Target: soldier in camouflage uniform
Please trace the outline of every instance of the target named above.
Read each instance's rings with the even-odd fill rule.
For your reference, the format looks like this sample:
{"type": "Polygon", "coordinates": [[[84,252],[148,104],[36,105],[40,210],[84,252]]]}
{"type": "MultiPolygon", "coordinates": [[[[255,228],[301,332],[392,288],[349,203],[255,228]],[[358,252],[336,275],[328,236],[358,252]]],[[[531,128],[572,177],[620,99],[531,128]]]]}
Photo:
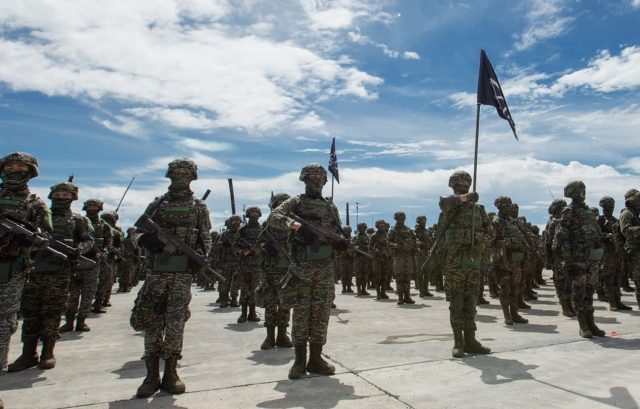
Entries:
{"type": "MultiPolygon", "coordinates": [[[[219,270],[218,261],[215,257],[215,248],[219,239],[219,232],[215,231],[211,231],[211,235],[212,247],[209,257],[210,261],[210,267],[215,270],[219,270]]],[[[210,281],[207,281],[202,279],[198,279],[198,285],[202,287],[205,290],[215,290],[215,284],[218,280],[216,276],[207,272],[206,275],[210,281]]],[[[220,295],[215,302],[220,304],[221,300],[220,295]]]]}
{"type": "Polygon", "coordinates": [[[124,248],[124,233],[121,227],[116,225],[119,218],[118,212],[104,212],[100,217],[110,226],[112,233],[112,244],[105,265],[101,268],[96,296],[93,305],[92,311],[96,313],[106,313],[105,307],[111,307],[110,299],[113,285],[119,273],[118,268],[122,259],[124,248]]]}
{"type": "MultiPolygon", "coordinates": [[[[147,369],[147,375],[136,393],[138,397],[147,397],[152,395],[160,388],[169,393],[184,393],[185,385],[178,376],[176,368],[177,362],[181,358],[185,325],[190,316],[191,285],[194,272],[199,268],[190,261],[187,256],[176,250],[166,258],[163,242],[159,240],[156,233],[143,232],[139,240],[140,244],[149,250],[153,258],[152,266],[137,297],[131,318],[134,329],[144,331],[144,358],[147,369]],[[161,383],[159,372],[159,360],[161,356],[165,360],[164,373],[161,383]]],[[[154,200],[148,207],[145,212],[158,226],[202,255],[209,254],[211,245],[209,212],[205,203],[194,196],[190,188],[191,182],[197,179],[197,165],[189,158],[178,158],[169,163],[166,175],[171,181],[168,192],[154,200]]]]}
{"type": "Polygon", "coordinates": [[[529,272],[527,268],[531,254],[532,243],[531,238],[526,226],[526,221],[523,217],[519,216],[519,205],[516,203],[512,203],[511,211],[511,215],[521,234],[525,242],[524,249],[524,258],[519,262],[512,261],[513,269],[519,269],[520,273],[519,275],[520,279],[520,291],[518,291],[518,305],[520,309],[531,309],[531,306],[524,301],[524,296],[527,291],[528,293],[527,283],[529,272]]]}
{"type": "MultiPolygon", "coordinates": [[[[264,222],[261,236],[265,244],[265,257],[261,287],[261,291],[265,310],[265,326],[267,330],[267,336],[260,349],[270,349],[276,346],[289,348],[293,346],[287,334],[290,318],[290,310],[282,305],[279,295],[282,281],[286,275],[289,267],[288,242],[289,230],[278,230],[264,222]],[[276,326],[278,331],[276,339],[276,326]]],[[[280,193],[272,196],[269,206],[272,210],[291,197],[285,193],[280,193]]]]}
{"type": "MultiPolygon", "coordinates": [[[[356,253],[354,265],[356,278],[357,296],[364,296],[369,294],[366,290],[369,279],[368,275],[369,261],[367,257],[356,253]]],[[[369,252],[369,237],[366,232],[367,228],[366,223],[358,223],[356,236],[351,239],[355,247],[365,252],[369,252]]]]}
{"type": "Polygon", "coordinates": [[[94,241],[94,247],[87,255],[96,260],[96,264],[93,268],[87,269],[76,269],[71,279],[69,291],[69,296],[67,301],[66,322],[59,330],[62,333],[74,330],[74,320],[77,314],[77,321],[75,327],[75,331],[90,331],[90,327],[85,322],[91,311],[91,304],[96,294],[100,272],[102,258],[107,255],[107,250],[111,245],[111,228],[103,221],[99,218],[99,213],[103,208],[103,202],[98,199],[90,199],[84,202],[83,208],[86,212],[86,216],[89,221],[90,230],[94,241]]]}
{"type": "Polygon", "coordinates": [[[388,299],[386,292],[388,278],[391,274],[393,270],[393,251],[388,241],[388,233],[390,225],[384,220],[379,220],[375,222],[376,230],[370,239],[370,244],[373,257],[373,275],[374,285],[376,289],[376,299],[388,299]]]}
{"type": "MultiPolygon", "coordinates": [[[[20,371],[36,365],[43,369],[52,369],[56,364],[54,349],[60,324],[61,316],[65,309],[71,276],[78,271],[86,270],[93,267],[91,263],[72,259],[64,261],[50,256],[46,256],[36,262],[23,293],[21,311],[24,319],[22,328],[23,354],[9,366],[9,372],[20,371]],[[39,364],[36,349],[39,338],[44,342],[39,364]]],[[[49,197],[52,201],[52,213],[53,237],[75,248],[79,256],[88,253],[94,245],[88,220],[80,214],[71,213],[71,203],[78,199],[78,187],[70,182],[53,185],[49,197]]]]}
{"type": "Polygon", "coordinates": [[[604,252],[601,240],[601,232],[593,213],[585,203],[586,188],[583,182],[575,181],[568,184],[564,189],[564,196],[572,199],[571,203],[562,209],[560,219],[555,233],[553,245],[554,251],[558,251],[559,256],[563,263],[563,267],[571,280],[572,286],[572,298],[580,328],[579,335],[585,338],[590,338],[594,335],[599,336],[604,336],[605,332],[599,329],[594,322],[593,295],[598,282],[598,265],[604,252]]]}
{"type": "Polygon", "coordinates": [[[140,251],[135,241],[135,237],[136,227],[131,227],[127,229],[127,234],[124,238],[122,248],[122,256],[118,261],[118,281],[119,287],[117,293],[130,292],[134,284],[137,269],[136,265],[140,255],[140,251]]]}
{"type": "Polygon", "coordinates": [[[630,275],[634,282],[636,299],[638,303],[638,309],[640,309],[640,192],[636,189],[630,189],[625,194],[625,208],[621,214],[619,223],[621,233],[624,239],[624,250],[628,255],[628,266],[630,275]]]}
{"type": "Polygon", "coordinates": [[[427,217],[423,215],[416,217],[416,224],[414,230],[414,232],[418,241],[418,249],[416,255],[416,264],[417,268],[416,277],[416,287],[419,291],[419,297],[429,297],[434,295],[430,293],[428,288],[429,280],[425,270],[421,268],[428,256],[429,251],[433,244],[433,239],[430,232],[426,227],[427,217]]]}
{"type": "Polygon", "coordinates": [[[254,206],[246,207],[245,216],[248,220],[247,224],[241,227],[234,239],[233,245],[240,257],[237,271],[234,280],[240,289],[240,304],[242,308],[241,314],[237,321],[238,323],[242,323],[248,320],[254,322],[261,321],[256,312],[256,306],[255,291],[261,281],[262,269],[262,264],[264,260],[263,243],[259,239],[260,234],[262,229],[258,219],[261,217],[261,211],[259,207],[254,206]],[[247,317],[247,309],[249,309],[249,313],[247,317]]]}
{"type": "MultiPolygon", "coordinates": [[[[38,163],[35,157],[27,153],[15,152],[7,155],[0,159],[0,177],[2,181],[0,188],[0,215],[7,215],[40,228],[44,233],[53,231],[50,211],[44,202],[38,197],[30,192],[28,185],[29,180],[38,176],[38,163]]],[[[32,265],[29,255],[32,248],[20,237],[6,234],[0,237],[0,376],[5,374],[8,358],[10,337],[18,328],[17,314],[20,309],[20,301],[26,277],[32,265]]],[[[38,359],[36,351],[37,338],[27,341],[24,345],[23,355],[32,360],[32,366],[38,364],[38,359]]],[[[0,408],[3,403],[0,399],[0,408]]]]}
{"type": "MultiPolygon", "coordinates": [[[[353,293],[352,286],[352,281],[354,258],[352,249],[348,248],[346,249],[336,251],[336,273],[340,278],[342,286],[342,293],[353,293]]],[[[346,236],[347,240],[351,240],[351,235],[352,231],[350,226],[343,226],[343,230],[346,236]]]]}
{"type": "Polygon", "coordinates": [[[406,217],[405,212],[395,212],[394,217],[396,224],[391,229],[388,234],[388,241],[394,250],[393,259],[393,268],[396,279],[398,298],[397,304],[402,305],[403,303],[410,304],[416,303],[410,296],[411,279],[415,272],[415,256],[418,245],[416,237],[413,231],[405,225],[406,217]]]}
{"type": "Polygon", "coordinates": [[[444,264],[445,290],[450,297],[450,320],[454,336],[454,346],[452,356],[458,358],[463,357],[465,352],[483,354],[490,354],[490,349],[483,346],[475,338],[476,327],[475,320],[478,284],[481,276],[480,269],[485,252],[489,244],[493,239],[493,229],[483,207],[477,204],[478,196],[476,192],[468,193],[472,181],[470,175],[464,171],[456,171],[449,177],[449,185],[454,191],[454,195],[441,197],[439,204],[443,214],[443,219],[438,226],[441,231],[445,256],[444,264]]]}
{"type": "Polygon", "coordinates": [[[606,293],[606,297],[611,311],[626,310],[630,310],[632,308],[622,303],[620,287],[621,285],[622,255],[624,244],[624,239],[620,231],[619,221],[613,215],[615,205],[615,201],[612,197],[606,196],[600,199],[599,205],[602,207],[603,213],[597,220],[603,234],[604,247],[605,251],[600,271],[601,275],[600,279],[604,286],[606,293]]]}
{"type": "Polygon", "coordinates": [[[494,247],[496,251],[494,263],[494,269],[500,284],[500,300],[506,325],[512,325],[516,323],[526,323],[529,321],[518,314],[518,301],[521,288],[521,271],[517,263],[521,261],[524,256],[525,241],[514,220],[511,216],[511,210],[512,200],[506,196],[499,196],[493,203],[498,210],[498,214],[492,220],[495,233],[494,247]]]}
{"type": "Polygon", "coordinates": [[[238,268],[239,256],[233,247],[233,242],[242,222],[240,215],[232,215],[224,224],[228,227],[220,235],[213,252],[215,256],[216,263],[220,268],[225,281],[220,283],[219,288],[220,303],[219,308],[235,307],[239,307],[238,298],[237,286],[232,282],[238,268]]]}
{"type": "MultiPolygon", "coordinates": [[[[434,249],[435,252],[432,256],[431,263],[426,268],[428,269],[427,274],[430,278],[432,285],[434,285],[436,292],[444,292],[444,278],[443,274],[444,262],[445,257],[442,242],[444,242],[444,238],[440,238],[440,245],[434,249]]],[[[444,216],[441,211],[438,218],[438,223],[434,224],[433,231],[434,243],[441,234],[441,231],[437,230],[440,225],[441,227],[444,216]]]]}
{"type": "Polygon", "coordinates": [[[545,228],[545,232],[543,237],[544,243],[546,264],[547,268],[553,271],[554,284],[556,291],[562,310],[562,314],[567,317],[575,317],[575,312],[571,298],[571,280],[566,271],[562,266],[562,259],[559,251],[553,247],[553,240],[559,223],[562,210],[568,205],[563,199],[554,199],[548,209],[550,217],[545,228]]]}
{"type": "MultiPolygon", "coordinates": [[[[293,318],[292,335],[295,348],[295,361],[289,372],[289,379],[296,379],[308,372],[330,375],[335,372],[335,367],[323,360],[321,355],[326,339],[331,306],[334,296],[335,287],[333,282],[334,268],[334,259],[333,243],[320,240],[300,224],[291,219],[289,215],[294,214],[313,223],[319,224],[331,231],[338,233],[342,227],[337,208],[333,203],[323,198],[322,190],[327,181],[327,171],[320,165],[315,163],[303,167],[299,179],[305,183],[305,193],[286,200],[271,213],[268,219],[269,225],[277,229],[290,229],[295,232],[291,237],[290,245],[293,262],[290,266],[287,275],[287,284],[296,283],[293,288],[297,296],[293,306],[293,318]],[[307,342],[310,347],[310,356],[307,364],[307,342]]],[[[339,248],[345,248],[349,243],[345,239],[339,243],[339,248]]]]}

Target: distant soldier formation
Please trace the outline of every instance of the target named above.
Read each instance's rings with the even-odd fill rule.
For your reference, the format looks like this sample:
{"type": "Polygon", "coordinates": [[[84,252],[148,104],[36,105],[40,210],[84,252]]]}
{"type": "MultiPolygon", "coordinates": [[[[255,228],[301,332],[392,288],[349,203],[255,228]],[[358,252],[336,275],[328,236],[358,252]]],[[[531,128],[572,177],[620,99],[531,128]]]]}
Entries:
{"type": "Polygon", "coordinates": [[[385,301],[395,291],[398,306],[415,304],[410,292],[413,286],[420,297],[433,297],[431,290],[446,293],[454,341],[452,357],[491,352],[476,339],[476,304],[486,304],[485,285],[491,298],[499,299],[506,325],[527,325],[520,311],[532,308],[526,301],[536,300],[536,288],[545,284],[543,269],[551,270],[560,310],[565,317],[576,317],[580,337],[605,336],[594,320],[594,295],[608,303],[611,312],[632,309],[621,302],[621,290],[634,292],[640,305],[640,192],[632,188],[625,193],[625,206],[617,220],[614,199],[605,195],[599,202],[603,214],[585,204],[586,186],[578,180],[566,185],[564,195],[570,202],[555,198],[548,208],[549,219],[543,232],[519,214],[519,207],[508,195],[495,198],[492,213],[479,204],[479,193],[469,191],[473,180],[467,172],[455,171],[448,180],[453,194],[440,197],[438,222],[428,227],[426,216],[418,216],[412,229],[404,212],[395,212],[393,225],[380,218],[373,227],[358,222],[354,233],[349,225],[344,226],[331,197],[322,196],[328,172],[318,164],[305,165],[298,177],[305,187],[302,194],[273,193],[268,206],[271,212],[261,224],[262,210],[256,206],[247,207],[242,216],[234,214],[226,220],[222,232],[213,232],[205,199],[197,199],[189,186],[199,176],[196,163],[185,157],[170,162],[166,175],[171,182],[166,193],[154,199],[136,223],[125,232],[118,225],[118,212],[103,212],[104,202],[96,197],[83,202],[84,215],[72,213],[71,204],[79,198],[79,189],[72,179],[50,187],[50,205],[29,191],[28,182],[39,175],[37,159],[27,153],[13,152],[0,160],[0,373],[20,371],[36,366],[45,370],[56,367],[55,346],[61,332],[90,331],[86,318],[107,313],[114,284],[118,283],[117,292],[129,292],[143,280],[132,310],[130,325],[144,334],[143,357],[148,372],[136,395],[149,398],[159,390],[177,394],[187,390],[176,369],[182,356],[184,327],[191,314],[189,308],[193,282],[204,290],[218,290],[218,308],[239,308],[238,324],[263,321],[257,309],[263,307],[266,335],[260,349],[294,348],[295,359],[288,376],[295,380],[309,373],[332,375],[336,369],[322,358],[336,286],[345,294],[385,301]],[[22,354],[7,366],[9,340],[18,327],[18,314],[22,314],[22,354]],[[160,360],[164,361],[164,373],[160,375],[160,360]]]}

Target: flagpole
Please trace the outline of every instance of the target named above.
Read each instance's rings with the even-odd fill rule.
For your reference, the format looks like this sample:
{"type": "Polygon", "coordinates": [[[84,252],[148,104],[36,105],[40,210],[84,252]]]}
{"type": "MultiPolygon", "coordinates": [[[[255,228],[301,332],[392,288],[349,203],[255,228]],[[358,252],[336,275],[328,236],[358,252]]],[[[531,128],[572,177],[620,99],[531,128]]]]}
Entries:
{"type": "Polygon", "coordinates": [[[334,192],[334,177],[332,173],[331,193],[331,202],[333,202],[334,192]]]}
{"type": "MultiPolygon", "coordinates": [[[[476,192],[477,170],[478,155],[479,145],[479,128],[480,112],[480,108],[481,104],[477,102],[476,126],[475,141],[474,164],[472,184],[473,188],[472,192],[476,192]]],[[[475,216],[476,210],[474,205],[472,211],[472,215],[471,238],[471,251],[473,254],[473,248],[475,244],[475,216]]],[[[473,258],[472,254],[470,258],[473,258]]]]}

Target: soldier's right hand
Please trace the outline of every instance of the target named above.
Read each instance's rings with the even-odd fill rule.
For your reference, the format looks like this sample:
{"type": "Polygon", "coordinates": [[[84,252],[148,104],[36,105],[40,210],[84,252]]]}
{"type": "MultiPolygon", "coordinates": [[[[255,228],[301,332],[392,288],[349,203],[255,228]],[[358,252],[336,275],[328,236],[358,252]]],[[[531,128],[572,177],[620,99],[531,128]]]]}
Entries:
{"type": "MultiPolygon", "coordinates": [[[[140,237],[139,242],[142,246],[146,248],[152,253],[159,253],[163,251],[164,247],[164,243],[158,238],[157,233],[145,233],[140,237]]],[[[111,254],[117,254],[116,252],[111,254]]]]}

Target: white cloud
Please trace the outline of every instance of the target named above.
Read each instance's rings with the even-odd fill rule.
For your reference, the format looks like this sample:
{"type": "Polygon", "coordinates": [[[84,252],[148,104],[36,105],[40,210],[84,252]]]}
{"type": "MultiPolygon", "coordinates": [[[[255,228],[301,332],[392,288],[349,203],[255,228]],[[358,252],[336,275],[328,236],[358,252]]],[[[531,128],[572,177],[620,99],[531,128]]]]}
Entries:
{"type": "Polygon", "coordinates": [[[631,0],[631,4],[633,8],[640,8],[640,0],[631,0]]]}
{"type": "Polygon", "coordinates": [[[97,117],[93,117],[92,120],[97,123],[114,132],[139,138],[146,138],[146,133],[144,128],[140,122],[132,118],[120,115],[116,115],[111,119],[105,119],[97,117]]]}
{"type": "Polygon", "coordinates": [[[564,0],[534,0],[529,3],[531,7],[526,16],[527,24],[523,32],[515,36],[517,40],[514,46],[515,50],[522,51],[532,47],[538,43],[545,40],[561,36],[567,32],[575,18],[571,16],[567,16],[567,8],[564,0]]]}
{"type": "Polygon", "coordinates": [[[35,91],[50,95],[120,102],[130,109],[130,113],[176,127],[190,129],[237,128],[254,133],[283,130],[294,124],[304,127],[322,127],[322,121],[313,110],[314,101],[320,97],[331,98],[342,96],[370,99],[376,98],[375,87],[382,83],[381,79],[358,69],[346,58],[335,59],[330,51],[340,46],[334,37],[314,33],[313,24],[322,25],[324,31],[341,29],[355,18],[379,19],[380,10],[366,2],[349,1],[331,2],[302,2],[314,5],[307,14],[297,1],[243,3],[233,7],[224,0],[205,0],[112,1],[107,8],[102,4],[77,0],[65,2],[40,0],[24,4],[0,2],[0,60],[0,81],[16,91],[35,91]],[[273,22],[272,13],[253,13],[253,6],[279,10],[287,2],[292,14],[284,14],[291,21],[279,21],[279,27],[291,27],[297,32],[285,37],[270,33],[266,26],[273,22]],[[329,17],[338,19],[333,28],[329,22],[329,17]],[[262,32],[257,34],[255,25],[261,23],[262,32]]]}
{"type": "Polygon", "coordinates": [[[395,59],[400,58],[410,60],[419,60],[420,58],[419,54],[414,51],[409,51],[401,52],[394,50],[390,49],[387,45],[383,43],[377,42],[373,40],[367,36],[360,33],[359,28],[355,31],[349,32],[348,35],[351,41],[358,44],[365,45],[371,45],[382,50],[385,55],[391,58],[395,59]]]}
{"type": "Polygon", "coordinates": [[[413,51],[406,51],[402,53],[402,58],[405,59],[410,59],[419,60],[420,58],[420,57],[418,53],[413,51]]]}
{"type": "Polygon", "coordinates": [[[196,151],[201,151],[216,152],[225,151],[233,149],[233,145],[223,142],[209,141],[205,141],[197,139],[189,138],[185,138],[178,141],[177,144],[180,147],[196,151]]]}

